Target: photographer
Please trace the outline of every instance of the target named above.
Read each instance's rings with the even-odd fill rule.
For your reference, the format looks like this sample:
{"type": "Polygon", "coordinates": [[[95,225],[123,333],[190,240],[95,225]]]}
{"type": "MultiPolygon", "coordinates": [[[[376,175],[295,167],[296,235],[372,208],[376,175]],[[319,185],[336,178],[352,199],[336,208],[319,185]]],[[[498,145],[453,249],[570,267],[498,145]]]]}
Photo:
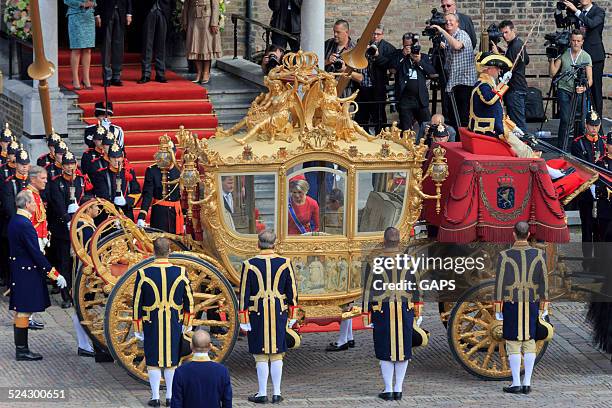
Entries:
{"type": "Polygon", "coordinates": [[[575,0],[573,1],[562,1],[557,3],[557,9],[555,12],[555,20],[558,27],[562,26],[568,20],[563,18],[561,10],[566,9],[568,14],[573,13],[575,17],[572,22],[584,35],[584,50],[590,55],[592,62],[593,84],[591,88],[592,103],[599,115],[601,115],[603,106],[602,93],[602,79],[605,60],[605,51],[602,37],[605,21],[605,10],[593,3],[592,0],[575,0]]]}
{"type": "Polygon", "coordinates": [[[468,34],[472,43],[473,48],[476,49],[477,43],[477,37],[472,19],[468,16],[464,14],[457,11],[455,0],[441,0],[440,4],[440,8],[444,11],[445,14],[454,14],[458,16],[459,20],[459,28],[464,31],[468,34]]]}
{"type": "Polygon", "coordinates": [[[262,70],[264,75],[268,75],[269,71],[275,67],[281,65],[284,54],[284,49],[276,44],[269,45],[264,54],[261,65],[262,70]]]}
{"type": "MultiPolygon", "coordinates": [[[[553,59],[549,59],[549,71],[551,78],[558,74],[562,77],[557,83],[558,89],[557,95],[558,99],[560,124],[559,122],[558,138],[559,146],[563,146],[563,141],[567,137],[569,122],[572,118],[575,112],[571,112],[571,101],[574,93],[582,100],[582,104],[578,106],[580,118],[586,110],[586,95],[583,95],[592,84],[592,61],[590,55],[582,49],[584,41],[584,36],[580,30],[575,30],[571,32],[570,43],[570,48],[565,51],[559,58],[553,59]],[[580,75],[583,69],[586,75],[586,83],[576,83],[577,76],[580,75]],[[574,67],[583,64],[584,68],[578,68],[574,67]]],[[[574,129],[574,135],[583,134],[583,128],[578,129],[574,129]]]]}
{"type": "MultiPolygon", "coordinates": [[[[346,65],[342,58],[341,54],[355,47],[356,43],[350,38],[349,27],[349,23],[345,20],[340,19],[335,22],[333,29],[334,38],[326,40],[324,45],[325,53],[325,70],[328,72],[341,73],[346,69],[346,65]]],[[[354,90],[358,88],[363,78],[362,73],[356,70],[350,73],[351,80],[349,86],[343,91],[342,98],[352,94],[354,90]]]]}
{"type": "MultiPolygon", "coordinates": [[[[523,48],[524,42],[518,37],[513,22],[505,19],[499,24],[499,28],[508,47],[504,54],[508,59],[514,63],[512,78],[508,84],[509,88],[508,92],[504,96],[504,102],[507,114],[514,123],[523,131],[527,131],[526,115],[525,111],[526,107],[526,98],[528,90],[528,86],[525,74],[526,65],[529,65],[529,56],[525,47],[523,48]]],[[[491,42],[492,49],[494,53],[500,53],[503,51],[493,42],[491,42]]]]}
{"type": "Polygon", "coordinates": [[[386,87],[389,81],[387,69],[383,62],[396,51],[395,47],[388,42],[384,40],[384,26],[380,23],[373,33],[371,42],[366,52],[366,56],[368,59],[368,67],[362,70],[363,78],[360,85],[360,91],[356,100],[358,104],[359,109],[354,118],[367,132],[370,124],[374,124],[376,128],[375,131],[377,135],[383,126],[387,121],[385,106],[386,96],[386,87]]]}
{"type": "Polygon", "coordinates": [[[467,126],[469,115],[470,94],[477,79],[473,45],[470,38],[467,33],[459,28],[459,17],[454,14],[448,14],[444,16],[446,21],[445,30],[437,25],[431,26],[443,35],[445,41],[439,45],[446,50],[446,69],[448,76],[446,85],[444,102],[447,107],[452,107],[453,99],[459,116],[459,123],[458,124],[454,114],[454,108],[449,118],[449,122],[455,129],[458,135],[459,127],[463,127],[467,126]]]}
{"type": "MultiPolygon", "coordinates": [[[[268,6],[272,12],[270,26],[294,35],[300,37],[301,27],[301,12],[302,0],[268,0],[268,6]]],[[[289,39],[272,31],[271,38],[272,43],[285,48],[288,42],[292,51],[296,52],[300,49],[300,45],[299,41],[289,39]]]]}
{"type": "Polygon", "coordinates": [[[385,64],[386,67],[395,71],[395,95],[398,101],[399,116],[401,129],[406,130],[411,129],[414,121],[417,120],[422,128],[424,122],[429,121],[431,116],[429,109],[429,95],[426,82],[428,75],[435,74],[435,70],[429,58],[429,56],[420,52],[420,46],[414,43],[415,34],[411,33],[407,33],[402,36],[403,46],[402,50],[396,50],[389,58],[381,57],[379,63],[385,64]]]}

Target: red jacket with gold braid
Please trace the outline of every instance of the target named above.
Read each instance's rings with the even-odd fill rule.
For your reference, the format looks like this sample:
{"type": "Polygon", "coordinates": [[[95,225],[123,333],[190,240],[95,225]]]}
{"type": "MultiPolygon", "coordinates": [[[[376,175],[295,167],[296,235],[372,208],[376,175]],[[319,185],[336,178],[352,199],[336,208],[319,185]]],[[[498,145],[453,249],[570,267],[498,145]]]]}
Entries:
{"type": "Polygon", "coordinates": [[[28,189],[32,192],[35,201],[37,205],[37,208],[31,218],[32,223],[36,231],[38,238],[48,238],[48,229],[46,211],[45,204],[41,197],[39,192],[36,188],[31,185],[28,185],[28,189]]]}

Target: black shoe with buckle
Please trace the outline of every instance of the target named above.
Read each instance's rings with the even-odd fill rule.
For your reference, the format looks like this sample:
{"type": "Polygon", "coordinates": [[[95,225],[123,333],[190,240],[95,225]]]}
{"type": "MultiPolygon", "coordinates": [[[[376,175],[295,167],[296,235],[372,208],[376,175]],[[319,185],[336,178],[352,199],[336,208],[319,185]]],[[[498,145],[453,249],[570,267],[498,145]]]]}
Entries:
{"type": "Polygon", "coordinates": [[[113,79],[110,81],[110,85],[113,86],[123,86],[123,82],[119,79],[113,79]]]}
{"type": "Polygon", "coordinates": [[[146,76],[144,76],[140,78],[137,82],[138,84],[142,84],[147,83],[151,81],[150,77],[146,76]]]}
{"type": "Polygon", "coordinates": [[[40,330],[44,329],[44,324],[35,320],[30,320],[29,322],[28,329],[33,330],[40,330]]]}
{"type": "Polygon", "coordinates": [[[394,392],[393,395],[393,399],[396,400],[401,400],[402,398],[402,392],[394,392]]]}
{"type": "Polygon", "coordinates": [[[338,346],[337,343],[331,343],[326,347],[326,351],[334,352],[337,351],[344,351],[349,349],[349,345],[348,343],[338,346]]]}
{"type": "Polygon", "coordinates": [[[95,357],[95,352],[86,350],[79,347],[77,352],[78,356],[87,357],[95,357]]]}
{"type": "Polygon", "coordinates": [[[348,340],[347,345],[348,343],[349,348],[354,348],[355,346],[355,341],[353,340],[348,340]]]}
{"type": "Polygon", "coordinates": [[[394,400],[394,393],[392,392],[382,392],[378,394],[378,397],[386,401],[390,401],[394,400]]]}
{"type": "Polygon", "coordinates": [[[248,401],[255,403],[261,404],[269,402],[267,396],[258,396],[258,394],[254,394],[253,396],[249,396],[248,399],[248,401]]]}
{"type": "Polygon", "coordinates": [[[161,76],[157,75],[155,79],[156,82],[162,83],[166,83],[169,81],[164,77],[166,76],[161,76]]]}
{"type": "Polygon", "coordinates": [[[522,386],[522,393],[525,394],[529,394],[531,391],[531,386],[522,386]]]}
{"type": "Polygon", "coordinates": [[[161,406],[160,401],[159,399],[150,399],[147,405],[151,407],[159,407],[161,406]]]}
{"type": "Polygon", "coordinates": [[[272,404],[279,403],[283,401],[283,397],[280,395],[273,395],[272,400],[272,404]]]}
{"type": "Polygon", "coordinates": [[[507,387],[503,387],[503,390],[505,393],[518,394],[522,393],[523,386],[509,386],[507,387]]]}

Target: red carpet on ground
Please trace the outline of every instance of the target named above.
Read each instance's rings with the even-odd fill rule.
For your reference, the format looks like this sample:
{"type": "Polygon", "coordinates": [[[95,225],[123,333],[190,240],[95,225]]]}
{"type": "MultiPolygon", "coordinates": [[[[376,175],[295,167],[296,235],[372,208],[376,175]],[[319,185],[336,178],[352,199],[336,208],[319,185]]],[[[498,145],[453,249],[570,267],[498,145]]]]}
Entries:
{"type": "MultiPolygon", "coordinates": [[[[141,182],[147,166],[153,162],[153,155],[157,149],[160,135],[167,134],[173,138],[180,125],[202,137],[209,137],[213,135],[218,122],[211,103],[207,98],[206,89],[185,79],[174,72],[166,71],[166,77],[169,82],[164,84],[153,81],[146,84],[135,83],[141,77],[140,54],[125,54],[121,77],[124,87],[108,87],[108,99],[113,102],[114,115],[110,120],[124,129],[125,137],[126,155],[135,168],[138,178],[141,182]]],[[[100,54],[93,53],[90,74],[93,90],[74,90],[78,97],[77,106],[83,110],[83,121],[88,124],[97,123],[94,114],[95,102],[104,101],[104,92],[100,54]]],[[[70,64],[70,50],[59,50],[59,84],[69,90],[73,90],[70,64]]]]}

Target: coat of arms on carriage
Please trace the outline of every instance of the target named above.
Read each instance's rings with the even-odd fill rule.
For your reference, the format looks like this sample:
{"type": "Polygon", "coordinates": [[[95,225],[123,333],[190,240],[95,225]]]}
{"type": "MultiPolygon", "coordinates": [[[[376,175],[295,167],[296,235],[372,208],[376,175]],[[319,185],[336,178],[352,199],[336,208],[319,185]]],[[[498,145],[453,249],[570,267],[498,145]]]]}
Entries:
{"type": "Polygon", "coordinates": [[[507,210],[513,208],[515,204],[515,189],[513,184],[514,182],[513,177],[506,174],[498,178],[497,199],[497,205],[499,209],[507,210]]]}

